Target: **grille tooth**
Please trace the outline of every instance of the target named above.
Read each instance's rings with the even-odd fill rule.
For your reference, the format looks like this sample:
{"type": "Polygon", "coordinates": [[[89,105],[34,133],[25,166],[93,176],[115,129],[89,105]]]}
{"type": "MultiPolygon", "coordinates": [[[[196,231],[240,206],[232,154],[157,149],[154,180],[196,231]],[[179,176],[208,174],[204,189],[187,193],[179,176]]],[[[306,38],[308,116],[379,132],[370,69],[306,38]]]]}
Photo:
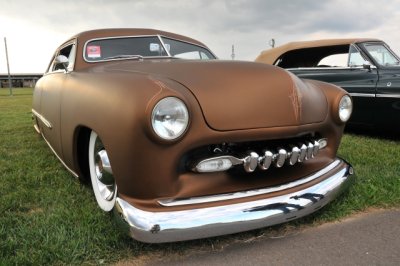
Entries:
{"type": "Polygon", "coordinates": [[[320,147],[320,145],[318,141],[314,141],[314,142],[313,146],[314,144],[313,153],[313,157],[316,157],[319,151],[320,147]]]}
{"type": "Polygon", "coordinates": [[[297,146],[293,147],[289,157],[288,155],[288,161],[289,165],[293,165],[297,163],[298,159],[299,159],[301,150],[297,147],[295,147],[297,146]]]}
{"type": "Polygon", "coordinates": [[[264,150],[264,156],[260,157],[259,156],[258,165],[261,170],[267,170],[270,166],[273,160],[273,153],[270,151],[266,150],[265,152],[264,150]]]}
{"type": "Polygon", "coordinates": [[[274,162],[276,167],[279,168],[281,168],[284,164],[286,160],[287,156],[287,151],[284,149],[279,149],[277,154],[275,154],[274,162]]]}
{"type": "Polygon", "coordinates": [[[307,151],[307,146],[305,144],[301,144],[300,149],[300,154],[298,159],[298,163],[299,161],[300,163],[304,161],[306,159],[307,151]]]}
{"type": "Polygon", "coordinates": [[[306,160],[314,158],[313,157],[313,152],[314,146],[310,141],[307,146],[307,149],[306,160]]]}
{"type": "Polygon", "coordinates": [[[244,165],[243,165],[246,172],[250,172],[248,173],[254,172],[254,171],[257,167],[259,159],[259,155],[255,152],[250,152],[248,156],[244,159],[244,165]]]}

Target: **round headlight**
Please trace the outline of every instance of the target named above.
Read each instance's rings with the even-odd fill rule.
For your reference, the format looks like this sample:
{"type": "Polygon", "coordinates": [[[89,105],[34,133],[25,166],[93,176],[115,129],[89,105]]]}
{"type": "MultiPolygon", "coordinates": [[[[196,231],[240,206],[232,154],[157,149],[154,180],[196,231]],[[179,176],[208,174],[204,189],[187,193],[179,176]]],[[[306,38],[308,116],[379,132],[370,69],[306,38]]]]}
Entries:
{"type": "Polygon", "coordinates": [[[347,122],[349,119],[352,113],[353,105],[350,96],[346,95],[344,95],[341,99],[339,103],[339,109],[338,107],[339,113],[339,117],[342,122],[347,122]]]}
{"type": "Polygon", "coordinates": [[[152,112],[151,120],[153,129],[158,136],[166,140],[173,140],[180,137],[185,131],[188,125],[189,121],[189,116],[188,111],[186,106],[180,99],[173,97],[168,97],[159,101],[154,108],[152,112]]]}

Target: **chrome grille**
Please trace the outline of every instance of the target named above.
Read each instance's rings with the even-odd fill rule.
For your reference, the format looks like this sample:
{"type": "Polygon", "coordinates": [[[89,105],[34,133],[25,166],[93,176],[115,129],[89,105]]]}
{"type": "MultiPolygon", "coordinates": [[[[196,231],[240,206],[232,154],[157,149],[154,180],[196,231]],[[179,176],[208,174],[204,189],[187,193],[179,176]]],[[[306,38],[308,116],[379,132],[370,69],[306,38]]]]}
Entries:
{"type": "Polygon", "coordinates": [[[241,156],[236,156],[229,154],[218,156],[214,156],[202,159],[197,161],[192,168],[193,171],[198,172],[210,172],[225,171],[235,167],[242,166],[245,171],[250,173],[255,171],[258,167],[261,170],[267,170],[272,166],[278,168],[282,168],[285,164],[291,166],[311,159],[318,155],[319,150],[325,148],[327,144],[327,139],[321,139],[319,140],[312,140],[298,143],[295,145],[290,145],[286,147],[279,147],[271,149],[266,148],[259,154],[254,151],[249,151],[241,156]]]}

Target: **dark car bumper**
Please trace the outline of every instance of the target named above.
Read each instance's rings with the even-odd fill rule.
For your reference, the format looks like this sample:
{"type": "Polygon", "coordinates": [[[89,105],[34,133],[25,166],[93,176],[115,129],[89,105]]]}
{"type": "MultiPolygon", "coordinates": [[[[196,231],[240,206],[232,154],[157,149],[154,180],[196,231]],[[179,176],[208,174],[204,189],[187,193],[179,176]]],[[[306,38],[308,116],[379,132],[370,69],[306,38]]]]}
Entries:
{"type": "MultiPolygon", "coordinates": [[[[250,230],[282,223],[305,216],[316,211],[336,198],[354,179],[353,167],[341,159],[336,160],[317,173],[313,174],[313,180],[323,180],[304,189],[298,189],[293,192],[296,187],[292,187],[287,194],[279,196],[233,204],[226,204],[214,207],[196,208],[180,211],[154,212],[144,211],[133,206],[122,199],[118,197],[114,210],[116,215],[133,238],[143,242],[155,243],[180,241],[228,234],[250,230]]],[[[309,179],[309,176],[302,179],[309,179]]]]}

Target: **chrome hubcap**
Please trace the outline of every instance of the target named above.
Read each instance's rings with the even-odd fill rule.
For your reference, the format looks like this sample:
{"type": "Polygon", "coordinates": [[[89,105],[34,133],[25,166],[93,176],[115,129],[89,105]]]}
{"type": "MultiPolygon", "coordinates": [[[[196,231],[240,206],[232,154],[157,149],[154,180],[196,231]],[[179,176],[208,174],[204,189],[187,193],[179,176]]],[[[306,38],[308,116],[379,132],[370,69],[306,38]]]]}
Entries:
{"type": "Polygon", "coordinates": [[[116,189],[114,176],[113,175],[107,152],[99,138],[96,139],[94,154],[95,170],[95,174],[97,179],[97,183],[98,189],[102,198],[108,201],[112,200],[116,189]]]}

